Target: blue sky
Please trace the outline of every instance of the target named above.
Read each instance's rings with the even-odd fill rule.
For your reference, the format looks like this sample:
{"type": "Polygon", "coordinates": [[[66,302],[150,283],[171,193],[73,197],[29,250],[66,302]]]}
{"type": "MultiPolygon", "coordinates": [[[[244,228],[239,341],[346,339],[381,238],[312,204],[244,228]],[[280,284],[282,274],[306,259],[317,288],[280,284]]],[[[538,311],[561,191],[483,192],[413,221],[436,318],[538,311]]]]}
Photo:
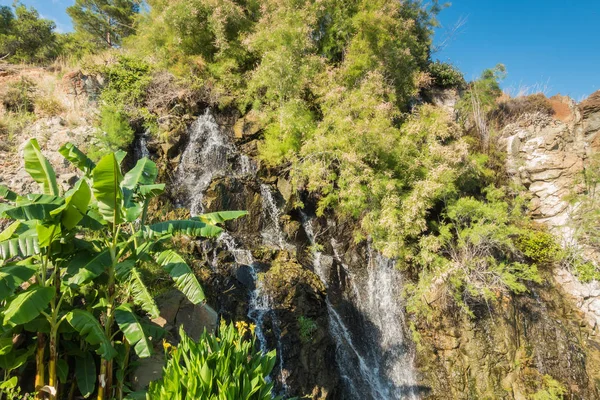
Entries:
{"type": "Polygon", "coordinates": [[[503,86],[515,93],[519,88],[546,87],[546,94],[551,95],[558,93],[580,100],[600,88],[600,0],[454,0],[449,8],[442,11],[438,18],[443,26],[436,34],[436,42],[441,44],[460,20],[465,22],[447,41],[442,50],[434,54],[434,58],[451,62],[462,70],[468,80],[477,77],[483,69],[492,67],[499,63],[505,64],[508,74],[503,86]]]}
{"type": "MultiPolygon", "coordinates": [[[[451,62],[462,70],[468,80],[476,78],[483,69],[492,67],[499,63],[506,64],[508,75],[502,86],[514,94],[523,89],[531,91],[542,90],[549,95],[560,93],[580,100],[600,88],[600,0],[454,0],[451,6],[438,15],[442,26],[437,32],[435,41],[442,49],[434,54],[434,58],[451,62]],[[449,35],[461,20],[462,26],[449,35]]],[[[45,17],[55,21],[60,32],[72,30],[71,22],[65,11],[66,7],[73,4],[75,0],[23,0],[25,4],[33,6],[45,17]]],[[[1,5],[11,5],[13,0],[0,0],[1,5]]]]}

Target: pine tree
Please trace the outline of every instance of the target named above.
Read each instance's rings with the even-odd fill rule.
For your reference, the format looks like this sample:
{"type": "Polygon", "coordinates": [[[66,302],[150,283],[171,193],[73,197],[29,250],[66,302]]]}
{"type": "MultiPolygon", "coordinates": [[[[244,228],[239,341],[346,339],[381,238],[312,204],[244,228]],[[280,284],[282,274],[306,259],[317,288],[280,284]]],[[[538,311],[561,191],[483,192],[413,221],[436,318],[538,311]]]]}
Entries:
{"type": "Polygon", "coordinates": [[[76,32],[80,37],[93,42],[99,47],[119,47],[123,38],[134,33],[133,25],[134,17],[140,10],[140,0],[76,0],[75,5],[67,8],[67,12],[73,20],[73,24],[76,32]]]}

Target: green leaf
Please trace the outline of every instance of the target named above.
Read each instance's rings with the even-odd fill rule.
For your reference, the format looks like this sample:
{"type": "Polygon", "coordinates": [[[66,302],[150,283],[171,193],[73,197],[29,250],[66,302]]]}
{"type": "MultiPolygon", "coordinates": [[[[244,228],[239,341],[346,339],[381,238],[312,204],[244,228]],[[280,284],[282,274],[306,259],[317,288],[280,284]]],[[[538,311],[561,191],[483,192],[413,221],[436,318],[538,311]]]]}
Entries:
{"type": "Polygon", "coordinates": [[[0,384],[0,389],[4,390],[9,389],[15,388],[17,385],[18,381],[18,377],[16,376],[13,377],[1,383],[0,384]]]}
{"type": "Polygon", "coordinates": [[[56,366],[57,370],[57,374],[60,382],[63,383],[63,384],[67,382],[68,373],[69,369],[68,363],[63,359],[59,359],[57,362],[56,366]]]}
{"type": "Polygon", "coordinates": [[[140,185],[139,188],[139,192],[142,197],[147,198],[153,198],[158,196],[162,194],[163,193],[165,188],[165,184],[154,184],[150,185],[140,185]]]}
{"type": "Polygon", "coordinates": [[[14,297],[10,302],[4,312],[4,324],[11,323],[17,325],[26,323],[36,318],[48,305],[50,301],[55,295],[55,289],[51,287],[46,287],[34,286],[14,297]]]}
{"type": "Polygon", "coordinates": [[[13,341],[12,337],[0,337],[0,355],[4,355],[12,351],[13,349],[13,341]]]}
{"type": "Polygon", "coordinates": [[[17,230],[20,227],[21,223],[20,221],[15,221],[10,225],[1,233],[0,234],[0,242],[10,239],[17,230]]]}
{"type": "Polygon", "coordinates": [[[4,185],[0,185],[0,197],[5,199],[6,200],[11,202],[15,202],[19,196],[13,191],[4,185]]]}
{"type": "Polygon", "coordinates": [[[158,169],[155,163],[147,158],[145,157],[138,161],[133,169],[132,169],[125,175],[121,187],[133,190],[139,185],[150,185],[154,183],[158,175],[158,169]]]}
{"type": "Polygon", "coordinates": [[[122,180],[122,176],[119,163],[115,154],[109,154],[101,159],[93,171],[93,193],[99,204],[98,204],[100,213],[105,220],[114,224],[118,224],[122,222],[121,210],[123,195],[120,185],[122,180]]]}
{"type": "Polygon", "coordinates": [[[125,281],[129,279],[131,270],[135,267],[135,262],[137,262],[133,259],[128,259],[116,264],[115,267],[116,276],[119,281],[125,281]]]}
{"type": "Polygon", "coordinates": [[[132,268],[130,271],[130,294],[133,299],[135,304],[139,306],[150,315],[152,319],[158,318],[160,314],[157,306],[153,298],[149,292],[140,275],[136,268],[132,268]]]}
{"type": "Polygon", "coordinates": [[[16,289],[24,282],[31,278],[34,274],[36,270],[34,267],[25,265],[20,265],[10,265],[0,268],[0,301],[4,300],[13,294],[16,289]]]}
{"type": "Polygon", "coordinates": [[[88,282],[102,274],[107,268],[111,266],[112,262],[111,256],[109,250],[105,249],[104,251],[95,254],[86,252],[80,253],[70,261],[67,267],[67,284],[80,286],[88,282]]]}
{"type": "Polygon", "coordinates": [[[174,281],[177,288],[194,304],[200,304],[205,300],[205,296],[203,290],[194,273],[181,256],[172,250],[166,250],[159,254],[156,260],[158,264],[162,266],[167,271],[174,281]]]}
{"type": "Polygon", "coordinates": [[[47,226],[47,225],[38,224],[36,227],[36,231],[38,240],[38,243],[41,248],[49,247],[52,242],[56,239],[60,238],[61,230],[61,225],[57,224],[47,226]]]}
{"type": "Polygon", "coordinates": [[[44,221],[51,220],[55,217],[52,213],[53,210],[57,209],[61,206],[57,204],[49,204],[35,203],[33,204],[29,204],[27,205],[14,207],[5,211],[5,214],[12,218],[16,220],[21,220],[25,221],[38,220],[44,221]]]}
{"type": "Polygon", "coordinates": [[[95,168],[95,165],[91,159],[90,159],[73,144],[71,143],[65,143],[58,151],[59,153],[79,169],[87,175],[95,168]]]}
{"type": "Polygon", "coordinates": [[[137,356],[141,358],[150,357],[152,354],[152,346],[145,333],[141,324],[136,315],[128,304],[123,304],[115,309],[115,319],[118,325],[128,342],[133,346],[137,356]]]}
{"type": "Polygon", "coordinates": [[[211,224],[223,223],[229,220],[237,219],[238,218],[246,215],[249,213],[246,211],[219,211],[221,212],[216,212],[204,214],[198,216],[192,219],[194,220],[198,219],[199,220],[211,224]]]}
{"type": "Polygon", "coordinates": [[[67,320],[75,330],[79,332],[83,339],[90,344],[99,346],[96,353],[106,360],[110,360],[117,355],[116,351],[112,346],[109,338],[107,338],[102,327],[93,315],[87,311],[78,309],[76,309],[66,314],[67,320]]]}
{"type": "Polygon", "coordinates": [[[85,352],[82,357],[77,357],[75,360],[75,376],[78,388],[83,397],[87,398],[95,391],[96,383],[96,363],[93,354],[89,352],[85,352]]]}
{"type": "Polygon", "coordinates": [[[55,173],[51,165],[41,152],[40,147],[36,139],[30,139],[25,146],[23,150],[25,165],[25,169],[34,180],[41,186],[43,193],[50,195],[58,196],[59,192],[55,173]]]}
{"type": "Polygon", "coordinates": [[[0,259],[9,259],[15,257],[26,257],[34,255],[40,252],[37,236],[29,236],[25,237],[21,237],[0,242],[0,259]]]}
{"type": "Polygon", "coordinates": [[[65,194],[65,203],[62,207],[51,212],[52,216],[62,212],[61,221],[64,226],[69,230],[75,227],[84,217],[91,199],[91,191],[87,182],[82,179],[77,182],[74,187],[65,194]]]}
{"type": "Polygon", "coordinates": [[[201,221],[187,220],[174,220],[154,224],[147,226],[146,232],[149,237],[150,238],[167,234],[183,234],[194,237],[198,236],[205,237],[216,237],[223,231],[222,228],[201,221]]]}

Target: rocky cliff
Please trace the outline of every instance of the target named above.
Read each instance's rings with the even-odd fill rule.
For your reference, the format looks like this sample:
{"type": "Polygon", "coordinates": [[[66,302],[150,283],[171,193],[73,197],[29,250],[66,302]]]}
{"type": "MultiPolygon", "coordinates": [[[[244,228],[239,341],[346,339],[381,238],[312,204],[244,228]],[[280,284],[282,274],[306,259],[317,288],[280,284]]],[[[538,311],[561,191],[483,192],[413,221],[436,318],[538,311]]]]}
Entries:
{"type": "MultiPolygon", "coordinates": [[[[266,169],[255,158],[261,130],[252,115],[242,116],[235,110],[215,111],[203,106],[188,130],[165,140],[147,137],[140,131],[130,154],[148,155],[160,163],[163,178],[169,181],[169,196],[162,199],[156,215],[244,208],[250,212],[247,218],[228,224],[229,233],[213,241],[182,240],[179,244],[188,251],[209,298],[209,304],[224,318],[254,322],[261,348],[278,350],[278,362],[273,375],[278,392],[288,396],[305,396],[315,399],[497,399],[526,399],[537,393],[549,393],[557,384],[564,388],[569,399],[599,399],[600,347],[594,329],[600,314],[600,287],[594,283],[583,285],[565,268],[547,272],[545,284],[531,285],[526,295],[505,297],[499,304],[478,308],[473,319],[457,311],[428,320],[413,320],[405,312],[402,298],[404,282],[413,278],[395,269],[394,261],[381,256],[366,242],[354,243],[354,223],[331,214],[316,218],[313,199],[305,193],[293,193],[286,172],[266,169]],[[420,334],[413,339],[409,327],[412,322],[420,334]],[[299,200],[305,205],[302,211],[293,207],[299,200]]],[[[570,191],[588,156],[600,146],[600,92],[578,105],[566,98],[553,98],[554,116],[528,115],[504,128],[509,173],[533,192],[536,218],[554,228],[567,241],[570,237],[569,205],[562,197],[570,191]]],[[[67,139],[83,146],[94,131],[84,113],[76,124],[64,116],[37,120],[17,142],[36,136],[58,171],[66,188],[74,173],[59,160],[55,151],[67,139]]],[[[19,165],[18,143],[3,152],[0,182],[20,191],[27,191],[31,184],[19,165]]],[[[161,301],[163,316],[170,326],[202,319],[201,311],[177,301],[177,296],[168,294],[161,301]]]]}

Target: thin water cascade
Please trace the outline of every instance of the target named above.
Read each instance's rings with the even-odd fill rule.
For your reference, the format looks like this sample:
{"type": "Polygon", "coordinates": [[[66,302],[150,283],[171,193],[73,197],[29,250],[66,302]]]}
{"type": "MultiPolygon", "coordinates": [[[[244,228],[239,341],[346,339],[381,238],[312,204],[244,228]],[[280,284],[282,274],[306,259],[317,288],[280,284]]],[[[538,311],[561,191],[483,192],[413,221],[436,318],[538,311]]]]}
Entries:
{"type": "Polygon", "coordinates": [[[250,294],[248,316],[256,326],[255,330],[255,334],[260,346],[260,350],[265,353],[269,352],[269,348],[267,338],[265,334],[265,323],[266,317],[270,318],[276,338],[277,355],[279,359],[280,378],[282,386],[282,393],[287,392],[286,377],[283,361],[282,345],[280,339],[279,322],[275,313],[272,308],[272,301],[269,295],[263,290],[263,281],[259,279],[255,261],[250,251],[239,247],[236,243],[235,239],[227,232],[223,232],[217,240],[222,242],[233,256],[237,264],[247,266],[254,283],[254,287],[250,294]]]}
{"type": "MultiPolygon", "coordinates": [[[[417,396],[413,389],[416,380],[414,375],[413,358],[404,340],[404,310],[399,300],[402,285],[400,273],[395,268],[393,262],[377,253],[368,246],[367,281],[362,285],[350,272],[347,266],[341,265],[350,281],[351,293],[343,293],[344,301],[352,304],[364,317],[364,321],[357,321],[343,316],[344,309],[333,305],[329,293],[326,299],[330,333],[336,344],[336,358],[345,389],[344,399],[357,400],[404,399],[417,400],[417,396]]],[[[314,271],[328,287],[328,273],[322,262],[323,254],[317,250],[315,235],[311,220],[302,212],[302,224],[312,247],[313,263],[314,271]]],[[[342,264],[338,249],[339,245],[332,239],[335,260],[342,264]]]]}
{"type": "Polygon", "coordinates": [[[189,208],[192,216],[200,214],[205,210],[202,203],[204,193],[214,178],[222,176],[250,176],[255,174],[256,166],[247,156],[241,155],[233,143],[221,130],[210,110],[209,108],[192,123],[189,129],[189,141],[183,153],[177,171],[177,186],[186,192],[186,203],[189,203],[189,208]]]}
{"type": "Polygon", "coordinates": [[[280,212],[269,186],[261,183],[260,188],[263,206],[263,214],[265,218],[269,223],[263,230],[261,233],[266,244],[273,245],[281,249],[286,248],[286,242],[283,233],[279,224],[280,212]]]}

